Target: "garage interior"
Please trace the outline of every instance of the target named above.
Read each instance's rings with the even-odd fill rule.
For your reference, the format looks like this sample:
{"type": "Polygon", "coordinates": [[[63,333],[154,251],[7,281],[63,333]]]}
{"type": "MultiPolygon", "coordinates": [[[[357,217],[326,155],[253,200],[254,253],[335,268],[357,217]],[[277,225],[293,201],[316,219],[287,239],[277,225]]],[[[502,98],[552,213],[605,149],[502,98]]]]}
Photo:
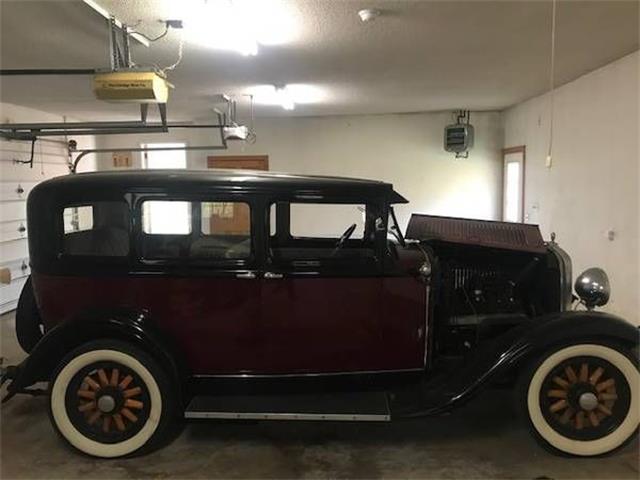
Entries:
{"type": "MultiPolygon", "coordinates": [[[[0,299],[1,357],[4,365],[18,363],[26,356],[15,338],[15,308],[30,271],[26,217],[26,197],[38,183],[54,177],[92,171],[168,168],[201,170],[227,168],[373,179],[388,182],[411,202],[395,208],[403,232],[412,213],[539,225],[545,241],[554,240],[572,256],[574,275],[594,265],[604,268],[612,283],[612,297],[603,310],[640,326],[640,180],[639,121],[640,2],[633,0],[438,1],[242,0],[97,0],[23,1],[1,0],[0,5],[0,225],[0,299]],[[153,93],[162,100],[147,105],[134,98],[113,100],[114,93],[97,85],[99,74],[138,68],[167,76],[153,93]],[[447,135],[465,130],[463,145],[447,135]]],[[[1,478],[551,478],[639,478],[638,440],[603,458],[562,458],[539,447],[518,418],[510,387],[496,386],[468,405],[442,417],[383,424],[328,422],[189,422],[165,448],[141,457],[103,461],[72,452],[55,434],[47,417],[46,398],[19,396],[1,407],[1,478]]],[[[328,216],[305,220],[305,227],[321,232],[332,221],[328,216]]]]}

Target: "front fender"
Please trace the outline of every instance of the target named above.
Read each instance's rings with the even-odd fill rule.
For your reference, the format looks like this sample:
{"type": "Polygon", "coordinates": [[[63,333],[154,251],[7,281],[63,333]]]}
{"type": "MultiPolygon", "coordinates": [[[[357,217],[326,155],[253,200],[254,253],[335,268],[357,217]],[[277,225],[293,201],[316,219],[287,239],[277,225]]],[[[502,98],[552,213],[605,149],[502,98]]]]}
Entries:
{"type": "Polygon", "coordinates": [[[503,338],[498,338],[494,348],[499,357],[490,370],[498,369],[497,373],[503,373],[518,367],[532,358],[555,345],[590,342],[612,342],[631,349],[637,347],[640,337],[638,328],[618,317],[601,312],[587,311],[570,311],[553,314],[535,319],[526,325],[506,334],[503,338]]]}
{"type": "Polygon", "coordinates": [[[70,321],[58,325],[46,333],[35,346],[28,357],[12,371],[5,400],[39,381],[47,381],[64,356],[77,347],[86,342],[99,339],[114,339],[129,342],[148,352],[165,370],[175,381],[181,383],[186,377],[186,368],[182,358],[173,342],[156,327],[146,312],[120,309],[110,311],[88,312],[70,321]]]}
{"type": "Polygon", "coordinates": [[[536,358],[549,348],[573,343],[594,342],[603,342],[614,343],[630,349],[637,348],[640,340],[640,329],[618,317],[604,313],[586,311],[584,312],[561,312],[533,319],[480,346],[462,367],[443,384],[437,386],[427,383],[423,386],[421,406],[412,412],[405,412],[404,416],[421,416],[441,413],[469,400],[493,381],[513,372],[517,372],[521,366],[536,358]]]}
{"type": "Polygon", "coordinates": [[[616,316],[602,312],[586,311],[574,311],[570,312],[563,312],[540,318],[539,321],[534,321],[534,327],[521,341],[535,348],[537,346],[546,347],[553,343],[579,339],[606,340],[622,344],[630,348],[636,348],[640,340],[640,332],[639,328],[616,316]]]}

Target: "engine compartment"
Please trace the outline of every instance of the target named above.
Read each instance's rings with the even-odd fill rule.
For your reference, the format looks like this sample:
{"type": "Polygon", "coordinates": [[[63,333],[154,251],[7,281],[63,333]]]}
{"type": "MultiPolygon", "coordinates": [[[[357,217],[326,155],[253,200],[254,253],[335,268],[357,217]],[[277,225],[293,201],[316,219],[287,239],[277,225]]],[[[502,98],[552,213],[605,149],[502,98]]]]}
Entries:
{"type": "Polygon", "coordinates": [[[561,273],[557,258],[550,252],[542,253],[524,252],[432,241],[423,243],[432,259],[433,266],[432,289],[434,347],[436,354],[459,356],[471,351],[484,341],[491,339],[524,322],[532,321],[536,317],[561,310],[561,273]]]}

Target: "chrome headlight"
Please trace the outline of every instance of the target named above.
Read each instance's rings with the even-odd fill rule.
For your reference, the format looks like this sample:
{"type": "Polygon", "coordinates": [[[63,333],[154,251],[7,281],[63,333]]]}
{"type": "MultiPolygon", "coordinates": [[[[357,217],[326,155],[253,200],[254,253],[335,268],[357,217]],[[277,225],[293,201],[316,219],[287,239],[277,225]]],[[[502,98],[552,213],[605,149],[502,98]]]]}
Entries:
{"type": "Polygon", "coordinates": [[[576,278],[575,287],[576,293],[584,303],[587,308],[592,309],[596,307],[603,306],[609,301],[611,289],[609,279],[605,271],[600,268],[589,268],[576,278]]]}
{"type": "Polygon", "coordinates": [[[419,267],[418,272],[422,277],[426,279],[430,278],[430,277],[432,273],[432,269],[431,265],[427,262],[425,262],[419,267]]]}

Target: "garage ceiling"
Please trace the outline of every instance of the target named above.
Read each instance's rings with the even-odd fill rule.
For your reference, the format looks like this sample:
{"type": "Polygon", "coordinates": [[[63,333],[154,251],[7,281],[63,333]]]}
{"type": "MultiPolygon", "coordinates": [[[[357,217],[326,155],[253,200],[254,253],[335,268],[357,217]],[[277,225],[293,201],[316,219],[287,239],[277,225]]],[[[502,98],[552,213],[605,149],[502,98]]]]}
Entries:
{"type": "MultiPolygon", "coordinates": [[[[187,40],[183,61],[169,78],[176,86],[169,104],[170,118],[206,118],[211,110],[215,94],[223,92],[241,94],[257,84],[307,84],[321,93],[314,103],[296,105],[296,109],[288,112],[277,106],[257,106],[257,115],[318,115],[434,111],[464,108],[475,110],[499,110],[545,91],[548,86],[551,12],[550,1],[359,1],[294,0],[269,3],[273,12],[285,12],[294,28],[284,43],[260,46],[257,56],[243,56],[234,52],[211,49],[187,40]],[[383,14],[374,22],[363,24],[356,14],[362,8],[378,8],[383,14]]],[[[81,68],[106,67],[109,61],[105,21],[80,1],[1,1],[1,68],[81,68]]],[[[638,1],[559,1],[556,80],[560,85],[638,49],[638,1]]],[[[58,77],[1,77],[1,100],[83,119],[136,117],[137,112],[129,107],[98,102],[93,97],[88,76],[58,77]]],[[[162,31],[157,19],[180,18],[198,1],[96,0],[125,22],[144,21],[147,34],[154,35],[162,31]]],[[[171,64],[177,56],[179,33],[174,31],[148,49],[136,44],[133,58],[139,63],[171,64]]],[[[260,25],[268,28],[272,15],[263,8],[258,12],[260,25]]],[[[212,17],[210,24],[212,31],[220,27],[212,17]]],[[[264,6],[266,0],[256,0],[256,5],[264,6]]]]}

